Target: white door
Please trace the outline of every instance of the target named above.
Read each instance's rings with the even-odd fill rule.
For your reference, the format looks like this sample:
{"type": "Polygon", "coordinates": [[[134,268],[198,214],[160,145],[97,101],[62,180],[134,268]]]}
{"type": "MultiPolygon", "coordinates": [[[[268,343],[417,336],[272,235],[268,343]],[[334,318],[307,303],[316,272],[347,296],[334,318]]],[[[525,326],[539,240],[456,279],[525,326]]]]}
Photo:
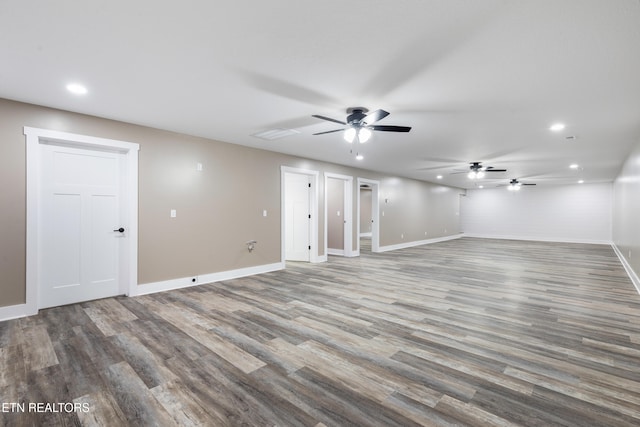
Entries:
{"type": "Polygon", "coordinates": [[[42,144],[40,154],[41,173],[40,178],[39,226],[41,231],[39,235],[39,282],[38,307],[43,308],[113,296],[120,294],[119,263],[127,233],[123,219],[121,200],[123,181],[121,175],[125,163],[124,154],[103,151],[46,144],[42,144]]]}
{"type": "Polygon", "coordinates": [[[310,261],[310,179],[309,175],[290,173],[285,173],[285,259],[293,261],[310,261]]]}

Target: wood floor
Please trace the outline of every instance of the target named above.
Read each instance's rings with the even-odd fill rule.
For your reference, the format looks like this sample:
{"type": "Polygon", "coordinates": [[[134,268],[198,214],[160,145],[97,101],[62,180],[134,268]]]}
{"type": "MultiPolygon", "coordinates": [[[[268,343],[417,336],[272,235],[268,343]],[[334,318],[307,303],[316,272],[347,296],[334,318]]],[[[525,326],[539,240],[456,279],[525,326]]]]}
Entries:
{"type": "Polygon", "coordinates": [[[2,426],[71,425],[344,426],[472,425],[477,426],[640,426],[640,298],[610,247],[601,245],[560,244],[466,238],[382,254],[363,253],[359,258],[330,257],[329,263],[315,265],[288,263],[285,271],[135,298],[120,297],[44,310],[37,316],[0,323],[0,403],[86,403],[87,412],[26,412],[0,413],[2,426]]]}

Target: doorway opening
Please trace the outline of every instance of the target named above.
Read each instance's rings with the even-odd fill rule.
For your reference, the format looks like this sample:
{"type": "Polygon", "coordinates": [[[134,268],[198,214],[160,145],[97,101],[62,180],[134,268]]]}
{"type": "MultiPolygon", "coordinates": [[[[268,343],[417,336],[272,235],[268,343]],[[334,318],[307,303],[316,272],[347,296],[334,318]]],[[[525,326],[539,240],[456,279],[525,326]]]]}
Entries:
{"type": "Polygon", "coordinates": [[[357,250],[358,253],[379,252],[379,189],[379,181],[362,178],[357,178],[358,195],[357,200],[357,227],[358,231],[357,250]]]}
{"type": "Polygon", "coordinates": [[[353,177],[349,176],[329,173],[325,173],[325,252],[329,255],[334,255],[350,257],[358,255],[353,250],[352,228],[353,220],[352,218],[353,194],[352,188],[353,184],[353,177]]]}

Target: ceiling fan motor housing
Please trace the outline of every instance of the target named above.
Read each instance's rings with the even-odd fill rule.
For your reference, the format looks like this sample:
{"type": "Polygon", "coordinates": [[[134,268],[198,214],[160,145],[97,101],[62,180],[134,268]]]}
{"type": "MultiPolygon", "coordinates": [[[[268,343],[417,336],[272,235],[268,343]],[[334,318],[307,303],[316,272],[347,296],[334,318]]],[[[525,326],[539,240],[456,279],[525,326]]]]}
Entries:
{"type": "Polygon", "coordinates": [[[362,119],[366,117],[366,113],[368,110],[364,108],[354,108],[352,109],[348,109],[347,112],[350,113],[347,117],[347,123],[353,125],[357,124],[361,124],[362,119]]]}

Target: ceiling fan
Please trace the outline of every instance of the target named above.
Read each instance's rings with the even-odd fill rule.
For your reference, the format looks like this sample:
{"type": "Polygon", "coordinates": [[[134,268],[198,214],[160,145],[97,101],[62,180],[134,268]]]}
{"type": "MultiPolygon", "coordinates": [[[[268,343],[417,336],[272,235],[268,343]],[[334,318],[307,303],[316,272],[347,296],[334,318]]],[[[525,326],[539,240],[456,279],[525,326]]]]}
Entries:
{"type": "Polygon", "coordinates": [[[312,117],[341,124],[346,128],[337,129],[313,134],[314,135],[319,135],[336,132],[344,131],[344,139],[351,144],[357,137],[357,142],[364,143],[371,137],[373,131],[402,132],[409,132],[412,127],[387,125],[374,125],[374,123],[388,116],[390,113],[381,109],[368,113],[368,109],[361,107],[353,107],[347,109],[347,113],[346,122],[319,115],[312,115],[312,117]]]}
{"type": "Polygon", "coordinates": [[[470,162],[469,172],[466,171],[454,172],[454,174],[459,173],[467,173],[470,179],[480,179],[484,177],[486,172],[506,172],[506,169],[497,169],[493,167],[489,166],[482,166],[480,162],[470,162]]]}
{"type": "Polygon", "coordinates": [[[508,190],[512,191],[516,191],[520,190],[521,186],[525,185],[529,186],[536,185],[535,183],[523,183],[519,181],[516,179],[511,179],[509,183],[510,184],[506,184],[508,190]]]}

